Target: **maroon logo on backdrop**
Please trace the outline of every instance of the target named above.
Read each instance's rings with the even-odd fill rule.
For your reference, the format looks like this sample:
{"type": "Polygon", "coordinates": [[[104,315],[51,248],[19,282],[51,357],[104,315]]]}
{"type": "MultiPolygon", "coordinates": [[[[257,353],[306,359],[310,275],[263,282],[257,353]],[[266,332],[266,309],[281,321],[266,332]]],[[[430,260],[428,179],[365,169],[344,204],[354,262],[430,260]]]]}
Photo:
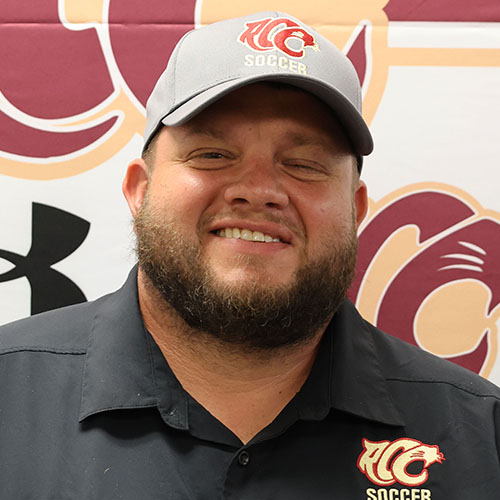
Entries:
{"type": "Polygon", "coordinates": [[[382,296],[372,299],[378,301],[375,317],[367,318],[376,322],[378,327],[415,345],[428,344],[437,345],[436,337],[443,335],[451,346],[455,345],[458,352],[444,357],[478,373],[482,370],[489,355],[496,354],[489,351],[496,338],[496,321],[500,313],[500,272],[496,261],[500,251],[500,214],[485,211],[479,207],[474,208],[454,194],[427,190],[400,196],[379,209],[360,234],[360,240],[357,274],[350,291],[350,296],[363,309],[362,287],[376,278],[376,271],[371,267],[377,258],[384,266],[384,253],[387,249],[388,242],[404,228],[415,227],[418,235],[414,250],[393,275],[383,289],[382,296]],[[440,301],[442,319],[436,318],[435,331],[415,331],[419,327],[424,330],[428,324],[418,319],[425,316],[427,306],[430,310],[431,299],[440,301]],[[460,324],[453,324],[466,310],[472,317],[475,327],[470,331],[460,331],[460,324]],[[451,292],[451,285],[456,286],[456,293],[451,292]],[[470,338],[459,338],[464,335],[470,338]]]}
{"type": "Polygon", "coordinates": [[[130,0],[110,0],[108,23],[113,57],[121,74],[110,74],[109,65],[104,53],[96,30],[91,25],[86,29],[71,30],[61,23],[57,0],[39,0],[35,5],[29,0],[3,0],[1,14],[3,27],[0,31],[0,61],[3,69],[0,73],[0,90],[8,105],[0,108],[0,151],[27,158],[55,158],[82,150],[100,139],[115,125],[122,111],[120,101],[104,115],[99,114],[99,108],[105,105],[118,91],[117,82],[125,86],[143,107],[178,38],[193,27],[194,0],[179,2],[160,0],[150,0],[137,9],[137,2],[130,0]],[[63,120],[74,119],[75,123],[82,121],[81,115],[95,112],[96,118],[74,128],[55,127],[54,122],[44,120],[63,120]]]}
{"type": "MultiPolygon", "coordinates": [[[[4,96],[12,106],[29,116],[41,119],[58,119],[80,114],[96,106],[110,96],[113,90],[111,81],[95,30],[69,31],[59,21],[57,1],[37,1],[36,8],[30,0],[7,1],[2,3],[2,16],[3,28],[0,32],[0,59],[3,70],[0,74],[0,87],[4,96]]],[[[83,130],[60,133],[24,124],[5,113],[0,113],[0,149],[9,153],[31,157],[44,158],[63,155],[82,148],[93,142],[110,129],[117,117],[110,118],[97,125],[92,125],[83,130]]]]}

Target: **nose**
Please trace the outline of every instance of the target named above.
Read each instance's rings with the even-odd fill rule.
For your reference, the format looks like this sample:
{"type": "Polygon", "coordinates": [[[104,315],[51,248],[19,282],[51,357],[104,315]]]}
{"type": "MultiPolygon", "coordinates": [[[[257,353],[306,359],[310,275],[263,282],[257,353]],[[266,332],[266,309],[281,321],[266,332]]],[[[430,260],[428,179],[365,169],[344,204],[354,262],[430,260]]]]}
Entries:
{"type": "Polygon", "coordinates": [[[247,165],[241,167],[236,174],[237,178],[226,187],[224,195],[225,201],[233,207],[246,207],[259,210],[268,209],[283,209],[287,207],[289,203],[289,197],[287,192],[282,184],[279,169],[274,165],[272,160],[259,159],[247,163],[247,165]]]}

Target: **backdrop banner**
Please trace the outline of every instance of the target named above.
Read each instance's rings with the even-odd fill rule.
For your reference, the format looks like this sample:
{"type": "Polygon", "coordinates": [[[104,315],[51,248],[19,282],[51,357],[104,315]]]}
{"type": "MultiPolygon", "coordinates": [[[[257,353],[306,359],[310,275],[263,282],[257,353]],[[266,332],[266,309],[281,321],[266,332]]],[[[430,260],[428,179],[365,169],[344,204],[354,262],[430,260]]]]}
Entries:
{"type": "Polygon", "coordinates": [[[187,30],[222,19],[270,9],[284,11],[314,27],[346,53],[355,66],[362,85],[364,114],[375,139],[375,152],[365,160],[362,176],[369,186],[370,210],[360,230],[360,247],[357,274],[349,295],[363,316],[387,332],[500,383],[500,357],[498,343],[500,315],[500,1],[434,0],[420,3],[409,0],[266,1],[80,0],[2,0],[0,15],[0,324],[58,307],[93,299],[120,286],[135,259],[131,219],[120,186],[128,163],[141,152],[146,100],[176,43],[187,30]]]}

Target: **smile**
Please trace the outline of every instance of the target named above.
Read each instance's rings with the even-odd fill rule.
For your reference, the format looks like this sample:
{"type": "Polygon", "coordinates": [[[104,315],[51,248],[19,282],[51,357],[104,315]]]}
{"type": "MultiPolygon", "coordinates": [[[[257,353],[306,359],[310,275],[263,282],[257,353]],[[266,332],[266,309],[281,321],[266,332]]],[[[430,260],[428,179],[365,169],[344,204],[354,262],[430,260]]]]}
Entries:
{"type": "Polygon", "coordinates": [[[282,241],[278,238],[275,238],[267,234],[265,234],[259,231],[254,231],[244,228],[222,228],[215,232],[217,236],[226,238],[241,239],[248,241],[269,243],[270,242],[278,242],[282,241]]]}

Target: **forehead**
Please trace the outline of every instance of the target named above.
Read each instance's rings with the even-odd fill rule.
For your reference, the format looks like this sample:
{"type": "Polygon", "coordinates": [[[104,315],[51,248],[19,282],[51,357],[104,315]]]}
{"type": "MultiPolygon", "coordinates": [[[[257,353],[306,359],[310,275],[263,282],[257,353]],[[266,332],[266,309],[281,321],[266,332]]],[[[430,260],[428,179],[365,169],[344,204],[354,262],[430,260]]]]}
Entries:
{"type": "Polygon", "coordinates": [[[312,94],[289,85],[266,82],[262,82],[249,85],[236,90],[226,95],[202,111],[185,124],[174,127],[165,127],[176,136],[181,137],[192,135],[214,135],[223,138],[239,124],[257,124],[267,122],[280,122],[285,128],[289,136],[294,138],[297,143],[309,142],[314,135],[320,140],[331,141],[340,149],[351,152],[349,142],[330,108],[312,94]]]}

